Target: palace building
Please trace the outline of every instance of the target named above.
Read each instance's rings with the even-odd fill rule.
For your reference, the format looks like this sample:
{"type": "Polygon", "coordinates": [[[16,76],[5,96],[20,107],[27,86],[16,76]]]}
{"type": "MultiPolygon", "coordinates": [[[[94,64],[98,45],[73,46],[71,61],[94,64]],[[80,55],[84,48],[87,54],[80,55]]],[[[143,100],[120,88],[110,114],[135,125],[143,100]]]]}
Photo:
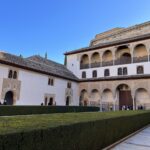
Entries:
{"type": "Polygon", "coordinates": [[[5,99],[7,105],[39,105],[43,102],[43,105],[78,105],[78,100],[77,102],[78,97],[75,95],[78,95],[77,90],[78,92],[78,82],[77,84],[78,79],[72,72],[68,70],[65,66],[39,56],[32,56],[28,58],[24,58],[3,52],[0,52],[0,79],[1,103],[3,103],[5,99]]]}
{"type": "Polygon", "coordinates": [[[26,58],[24,58],[3,52],[0,52],[0,92],[1,102],[2,104],[5,100],[8,105],[39,105],[42,103],[45,105],[68,105],[97,106],[101,108],[101,110],[107,111],[112,110],[120,110],[125,107],[129,109],[150,109],[150,21],[142,24],[137,25],[126,28],[115,28],[103,33],[97,34],[87,47],[71,51],[65,52],[65,65],[60,64],[37,55],[26,58]]]}
{"type": "Polygon", "coordinates": [[[150,21],[142,24],[137,25],[126,28],[115,28],[110,30],[103,33],[97,34],[93,40],[91,40],[90,45],[87,47],[76,50],[70,51],[65,53],[66,57],[67,64],[67,68],[73,72],[79,79],[79,101],[80,105],[85,105],[100,106],[102,110],[119,110],[125,107],[129,109],[150,109],[150,21]]]}

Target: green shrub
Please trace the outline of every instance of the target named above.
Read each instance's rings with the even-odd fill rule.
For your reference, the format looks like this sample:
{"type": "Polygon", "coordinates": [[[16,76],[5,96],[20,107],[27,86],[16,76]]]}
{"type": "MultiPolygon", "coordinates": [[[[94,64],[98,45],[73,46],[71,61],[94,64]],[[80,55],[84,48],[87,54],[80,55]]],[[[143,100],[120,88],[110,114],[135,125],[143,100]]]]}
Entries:
{"type": "MultiPolygon", "coordinates": [[[[39,119],[40,124],[35,126],[30,126],[32,117],[30,117],[26,120],[24,120],[24,124],[16,124],[16,130],[14,127],[14,123],[17,123],[24,119],[18,117],[7,117],[9,118],[0,117],[1,121],[8,119],[11,119],[7,122],[10,126],[10,128],[5,127],[3,128],[0,127],[0,150],[99,150],[111,144],[133,132],[150,123],[150,111],[135,111],[131,112],[127,110],[126,112],[98,113],[80,113],[60,114],[42,115],[42,117],[39,115],[35,116],[39,119]],[[44,126],[43,123],[47,121],[48,124],[44,126]],[[64,115],[64,118],[58,122],[59,118],[62,118],[64,115]],[[17,129],[24,126],[21,130],[17,129]],[[26,122],[30,123],[26,125],[26,122]],[[61,125],[60,122],[64,122],[61,125]],[[52,117],[51,121],[49,119],[52,117]]],[[[35,117],[33,117],[33,125],[34,121],[35,117]]],[[[2,121],[0,125],[1,126],[2,121]]]]}
{"type": "Polygon", "coordinates": [[[41,114],[58,113],[75,112],[88,112],[99,111],[99,107],[92,107],[76,106],[0,106],[0,116],[4,116],[19,115],[37,114],[41,114]]]}

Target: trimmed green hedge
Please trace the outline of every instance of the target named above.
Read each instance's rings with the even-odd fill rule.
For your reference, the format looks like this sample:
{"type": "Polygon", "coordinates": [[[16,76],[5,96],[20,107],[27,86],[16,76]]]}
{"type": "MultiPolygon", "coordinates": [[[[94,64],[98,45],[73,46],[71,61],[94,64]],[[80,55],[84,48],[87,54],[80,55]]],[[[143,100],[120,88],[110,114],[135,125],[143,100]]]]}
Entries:
{"type": "Polygon", "coordinates": [[[115,142],[120,139],[150,123],[150,111],[126,111],[127,112],[97,113],[78,113],[62,114],[40,115],[36,115],[32,118],[31,116],[26,118],[22,117],[0,117],[0,150],[99,150],[115,142]],[[40,124],[36,124],[35,119],[39,119],[40,124]]]}
{"type": "Polygon", "coordinates": [[[37,114],[41,114],[58,113],[75,112],[90,112],[99,111],[99,107],[91,107],[75,106],[0,106],[0,116],[5,116],[18,115],[22,115],[37,114]]]}

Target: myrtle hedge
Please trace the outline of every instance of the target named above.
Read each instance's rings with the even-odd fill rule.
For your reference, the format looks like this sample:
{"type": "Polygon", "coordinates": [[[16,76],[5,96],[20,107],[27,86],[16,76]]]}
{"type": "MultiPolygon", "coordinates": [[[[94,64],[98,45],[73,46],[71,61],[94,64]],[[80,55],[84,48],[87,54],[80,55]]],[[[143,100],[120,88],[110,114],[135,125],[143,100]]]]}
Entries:
{"type": "MultiPolygon", "coordinates": [[[[150,123],[150,112],[142,112],[144,113],[139,113],[131,115],[118,116],[110,118],[104,118],[99,120],[97,119],[95,120],[77,123],[72,124],[72,123],[61,126],[59,126],[52,128],[48,127],[44,129],[33,130],[24,132],[0,135],[0,150],[99,150],[111,144],[137,130],[150,123]]],[[[101,115],[103,115],[102,112],[101,115]]]]}
{"type": "Polygon", "coordinates": [[[39,114],[44,114],[55,113],[59,113],[76,112],[90,112],[99,111],[99,107],[92,107],[76,106],[0,106],[0,116],[7,116],[18,115],[22,115],[39,114]]]}

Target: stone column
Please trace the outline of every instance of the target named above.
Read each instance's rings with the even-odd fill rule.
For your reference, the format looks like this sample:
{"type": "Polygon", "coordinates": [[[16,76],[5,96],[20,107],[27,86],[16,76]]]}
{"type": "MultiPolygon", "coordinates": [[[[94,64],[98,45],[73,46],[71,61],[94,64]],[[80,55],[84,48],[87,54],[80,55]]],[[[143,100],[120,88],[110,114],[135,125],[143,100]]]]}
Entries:
{"type": "Polygon", "coordinates": [[[100,67],[102,67],[102,53],[99,52],[100,60],[100,67]]]}
{"type": "Polygon", "coordinates": [[[132,45],[129,46],[129,47],[131,55],[131,63],[133,63],[134,55],[133,54],[134,50],[134,46],[132,45]]]}
{"type": "Polygon", "coordinates": [[[135,94],[133,93],[136,93],[131,91],[131,95],[133,100],[133,110],[136,110],[135,98],[135,94]]]}
{"type": "Polygon", "coordinates": [[[110,51],[112,51],[113,61],[113,67],[115,64],[115,53],[117,48],[115,47],[110,51]]]}
{"type": "Polygon", "coordinates": [[[100,112],[103,112],[102,107],[102,97],[100,95],[100,112]]]}
{"type": "Polygon", "coordinates": [[[91,54],[88,54],[89,60],[89,68],[91,68],[91,54]]]}
{"type": "Polygon", "coordinates": [[[113,110],[116,111],[116,104],[117,98],[118,97],[114,96],[114,101],[113,105],[114,103],[113,110]]]}

